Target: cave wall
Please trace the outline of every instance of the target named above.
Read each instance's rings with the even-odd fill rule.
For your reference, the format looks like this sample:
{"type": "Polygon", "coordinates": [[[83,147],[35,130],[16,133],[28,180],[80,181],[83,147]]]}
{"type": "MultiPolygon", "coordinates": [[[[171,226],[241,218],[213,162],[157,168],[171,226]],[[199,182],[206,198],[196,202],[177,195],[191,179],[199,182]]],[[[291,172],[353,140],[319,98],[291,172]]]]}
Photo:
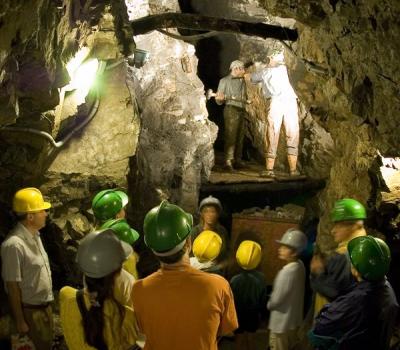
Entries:
{"type": "MultiPolygon", "coordinates": [[[[216,126],[208,120],[203,93],[203,85],[196,75],[197,60],[192,45],[154,32],[135,38],[137,46],[150,51],[150,59],[141,69],[128,67],[125,61],[104,73],[104,84],[98,112],[90,125],[75,134],[50,165],[48,155],[53,146],[44,138],[33,134],[0,130],[0,204],[7,212],[12,195],[18,187],[29,185],[39,186],[55,205],[53,220],[61,231],[60,244],[77,239],[92,228],[90,215],[86,212],[93,194],[104,187],[128,186],[133,199],[133,210],[139,223],[145,211],[162,198],[168,198],[191,211],[195,210],[200,183],[207,178],[214,161],[212,145],[216,137],[216,126]],[[190,61],[191,71],[184,71],[183,57],[190,61]],[[125,180],[129,168],[129,183],[125,180]]],[[[389,202],[396,218],[399,206],[397,192],[384,175],[386,169],[396,167],[388,161],[381,167],[384,157],[398,156],[399,74],[397,55],[400,50],[398,39],[400,3],[385,1],[321,1],[225,0],[215,3],[210,1],[188,2],[191,8],[199,13],[286,25],[295,25],[299,32],[299,40],[286,50],[290,78],[301,101],[302,138],[301,145],[301,166],[306,175],[328,179],[326,188],[318,197],[318,212],[321,216],[318,239],[323,249],[331,248],[329,213],[334,201],[340,197],[351,196],[367,204],[370,213],[378,211],[389,202]]],[[[57,119],[57,105],[61,102],[60,89],[69,81],[64,65],[83,44],[89,45],[97,56],[111,64],[116,63],[135,46],[127,25],[124,1],[93,1],[91,6],[82,8],[78,2],[37,0],[19,1],[4,0],[0,9],[0,126],[32,128],[46,132],[56,140],[63,131],[62,120],[57,119]]],[[[220,35],[217,40],[224,44],[231,42],[240,59],[261,61],[271,42],[234,35],[220,35]]],[[[136,17],[168,11],[179,11],[178,2],[169,0],[128,1],[130,15],[136,17]]],[[[252,143],[260,152],[264,123],[263,114],[250,113],[252,143]]],[[[254,86],[255,110],[265,110],[264,102],[254,86]]],[[[230,58],[218,61],[219,74],[226,74],[230,58]]],[[[0,229],[3,236],[7,230],[7,224],[0,229]]],[[[223,51],[228,52],[230,46],[223,46],[223,51]]],[[[285,164],[284,155],[279,164],[285,164]]]]}
{"type": "MultiPolygon", "coordinates": [[[[158,203],[161,199],[166,198],[192,212],[196,211],[200,186],[202,181],[207,179],[214,164],[213,144],[216,137],[217,127],[207,119],[208,114],[205,106],[204,87],[197,75],[197,60],[194,46],[155,31],[150,34],[135,36],[137,47],[146,50],[150,53],[150,59],[142,68],[130,67],[131,90],[135,92],[141,115],[141,127],[136,156],[132,163],[130,182],[134,190],[134,209],[137,222],[141,224],[145,212],[158,203]]],[[[147,14],[160,13],[160,6],[164,6],[162,10],[179,11],[178,3],[174,1],[154,2],[149,1],[133,2],[127,4],[133,19],[144,14],[140,9],[147,14]]]]}
{"type": "Polygon", "coordinates": [[[49,223],[42,232],[42,237],[51,262],[55,289],[69,283],[74,285],[80,281],[75,260],[77,241],[95,228],[92,214],[88,212],[93,197],[100,189],[117,187],[128,188],[127,177],[130,159],[135,154],[140,127],[139,114],[134,94],[127,86],[127,61],[124,57],[124,49],[133,43],[132,37],[123,43],[120,32],[126,25],[127,14],[124,2],[115,0],[108,3],[97,1],[91,2],[91,6],[82,7],[76,2],[64,2],[28,1],[18,3],[5,1],[1,8],[0,43],[1,47],[0,64],[2,71],[0,78],[0,96],[7,101],[0,106],[0,205],[2,209],[2,224],[0,230],[0,243],[12,225],[10,210],[12,197],[16,190],[25,186],[38,186],[52,205],[49,223]],[[83,45],[90,49],[90,56],[99,58],[105,71],[99,75],[92,91],[83,101],[77,102],[75,90],[67,91],[65,87],[69,80],[65,65],[83,45]],[[121,7],[126,12],[114,13],[117,7],[121,12],[121,7]],[[28,132],[20,128],[29,128],[28,132]]]}
{"type": "MultiPolygon", "coordinates": [[[[353,197],[364,203],[372,217],[379,212],[386,189],[385,181],[381,181],[382,169],[374,165],[381,160],[381,155],[392,157],[398,156],[399,133],[396,132],[400,105],[398,92],[399,70],[395,53],[399,51],[398,32],[399,4],[386,1],[311,1],[307,2],[293,1],[244,0],[240,1],[223,0],[215,4],[211,1],[182,1],[186,10],[203,14],[234,18],[296,27],[300,38],[294,43],[289,43],[285,50],[285,58],[288,65],[290,79],[301,102],[301,150],[300,159],[303,172],[309,176],[328,179],[326,189],[318,195],[317,201],[313,205],[320,220],[318,241],[323,249],[330,249],[334,245],[329,234],[331,226],[329,214],[335,200],[344,197],[353,197]]],[[[265,127],[264,115],[258,112],[267,108],[255,89],[249,88],[255,100],[254,106],[250,106],[250,126],[248,135],[259,152],[262,144],[262,131],[265,127]]],[[[242,60],[263,61],[260,55],[277,42],[242,39],[236,36],[241,49],[234,48],[242,60]]],[[[278,163],[285,164],[284,151],[281,142],[278,163]]],[[[374,226],[373,218],[367,224],[374,226]]],[[[398,212],[399,204],[397,200],[396,205],[398,212]]]]}
{"type": "MultiPolygon", "coordinates": [[[[267,62],[267,56],[275,47],[285,48],[285,58],[288,68],[289,77],[295,89],[299,91],[299,111],[300,133],[299,162],[298,167],[304,174],[317,179],[327,179],[330,173],[330,169],[334,154],[332,136],[316,115],[302,101],[302,96],[305,84],[302,80],[306,78],[314,82],[319,76],[308,72],[296,53],[296,43],[288,43],[289,47],[284,46],[281,42],[271,39],[264,39],[240,35],[223,33],[200,41],[196,45],[199,49],[199,54],[201,58],[200,75],[205,82],[209,84],[211,88],[216,89],[220,78],[229,73],[229,64],[236,59],[240,59],[246,64],[255,63],[246,70],[251,73],[259,69],[267,62]]],[[[216,3],[210,0],[200,1],[189,1],[181,0],[181,7],[186,11],[209,16],[218,16],[232,18],[252,22],[263,22],[292,28],[296,27],[296,20],[270,15],[257,1],[247,0],[237,1],[223,0],[216,3]]],[[[246,108],[248,113],[246,135],[255,151],[251,152],[251,156],[264,163],[264,152],[266,147],[267,113],[270,104],[262,97],[261,86],[247,83],[249,99],[253,102],[246,108]]],[[[275,170],[288,172],[287,156],[284,131],[282,126],[275,170]]],[[[214,102],[210,101],[209,106],[213,107],[214,102]]],[[[313,214],[318,215],[319,211],[313,214]]],[[[221,112],[217,110],[216,114],[221,112]]]]}
{"type": "Polygon", "coordinates": [[[319,240],[322,246],[326,248],[333,244],[328,234],[330,228],[329,213],[335,200],[345,196],[354,197],[367,205],[370,213],[375,211],[381,199],[375,194],[380,192],[380,184],[372,179],[381,176],[380,171],[372,167],[379,153],[392,157],[399,154],[399,134],[396,130],[400,106],[398,90],[399,74],[399,64],[395,54],[400,48],[400,44],[397,39],[400,28],[398,24],[400,4],[396,2],[380,1],[320,1],[302,2],[261,0],[260,4],[274,15],[296,19],[299,32],[296,54],[306,61],[326,69],[326,72],[314,72],[304,69],[301,64],[297,67],[298,77],[297,92],[304,103],[322,125],[332,136],[335,143],[335,153],[326,189],[320,196],[319,200],[322,216],[319,229],[319,240]]]}

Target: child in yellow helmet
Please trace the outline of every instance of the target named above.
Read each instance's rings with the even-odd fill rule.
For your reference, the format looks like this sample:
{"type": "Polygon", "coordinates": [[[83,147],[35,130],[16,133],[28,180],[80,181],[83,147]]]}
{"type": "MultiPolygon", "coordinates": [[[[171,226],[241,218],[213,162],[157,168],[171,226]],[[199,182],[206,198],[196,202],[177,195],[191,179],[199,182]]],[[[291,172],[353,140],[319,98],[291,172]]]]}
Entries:
{"type": "Polygon", "coordinates": [[[236,312],[238,317],[239,327],[235,332],[235,341],[237,349],[247,349],[251,350],[256,348],[252,335],[259,327],[262,316],[265,312],[266,298],[266,283],[264,274],[256,269],[260,262],[262,257],[262,250],[259,243],[245,239],[239,246],[236,253],[236,259],[239,265],[244,270],[231,278],[230,282],[231,288],[234,296],[236,312]]]}
{"type": "Polygon", "coordinates": [[[194,256],[190,258],[190,262],[191,266],[202,271],[216,273],[221,275],[224,267],[225,266],[217,262],[217,259],[220,254],[222,246],[222,239],[216,232],[209,230],[205,230],[199,234],[193,242],[192,251],[194,256]]]}

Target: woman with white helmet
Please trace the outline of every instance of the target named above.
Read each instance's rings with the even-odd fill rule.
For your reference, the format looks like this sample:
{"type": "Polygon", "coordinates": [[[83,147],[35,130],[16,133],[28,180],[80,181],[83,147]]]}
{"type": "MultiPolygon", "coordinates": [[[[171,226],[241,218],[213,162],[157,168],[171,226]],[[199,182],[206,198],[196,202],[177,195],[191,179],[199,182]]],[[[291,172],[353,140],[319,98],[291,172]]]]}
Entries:
{"type": "Polygon", "coordinates": [[[133,310],[129,307],[121,304],[114,298],[114,288],[116,279],[121,272],[122,264],[132,252],[132,247],[116,237],[111,229],[90,233],[81,241],[77,254],[77,262],[84,275],[84,289],[78,290],[71,287],[63,287],[60,292],[60,313],[61,323],[66,342],[70,350],[123,350],[131,348],[135,343],[137,338],[136,323],[133,310]]]}

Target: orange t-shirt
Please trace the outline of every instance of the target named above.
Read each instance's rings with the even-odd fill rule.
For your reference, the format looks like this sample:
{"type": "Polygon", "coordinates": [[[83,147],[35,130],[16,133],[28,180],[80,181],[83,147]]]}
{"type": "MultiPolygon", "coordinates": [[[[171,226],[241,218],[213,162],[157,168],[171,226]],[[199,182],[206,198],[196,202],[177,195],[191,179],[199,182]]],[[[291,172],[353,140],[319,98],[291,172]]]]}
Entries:
{"type": "Polygon", "coordinates": [[[217,350],[217,337],[234,331],[238,325],[232,292],[228,282],[220,276],[200,271],[188,266],[177,269],[162,268],[146,278],[139,280],[134,284],[132,294],[134,309],[141,332],[145,334],[146,340],[144,349],[159,350],[171,349],[176,350],[217,350]]]}

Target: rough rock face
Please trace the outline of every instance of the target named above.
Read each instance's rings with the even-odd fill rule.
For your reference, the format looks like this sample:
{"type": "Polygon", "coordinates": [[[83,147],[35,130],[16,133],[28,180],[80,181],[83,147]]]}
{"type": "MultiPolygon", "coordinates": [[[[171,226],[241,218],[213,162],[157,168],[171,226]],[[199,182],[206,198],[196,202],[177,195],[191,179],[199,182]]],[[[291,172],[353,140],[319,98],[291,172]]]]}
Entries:
{"type": "MultiPolygon", "coordinates": [[[[127,187],[126,176],[129,170],[129,160],[135,153],[140,126],[136,104],[125,82],[127,73],[126,60],[121,60],[122,43],[117,40],[118,29],[110,8],[96,5],[88,8],[83,8],[68,2],[66,7],[57,10],[53,2],[29,1],[14,8],[15,12],[6,6],[10,17],[0,29],[1,33],[15,35],[14,42],[20,35],[22,41],[12,48],[5,48],[4,62],[9,62],[17,49],[20,62],[29,62],[29,71],[21,69],[22,79],[9,74],[9,66],[5,65],[7,74],[1,74],[0,91],[8,93],[13,90],[7,87],[16,85],[33,95],[31,105],[18,103],[17,124],[9,125],[7,130],[1,130],[0,182],[0,197],[5,208],[9,211],[12,196],[17,189],[24,186],[38,186],[52,204],[51,219],[42,236],[51,260],[55,285],[59,287],[66,283],[77,283],[78,272],[75,263],[77,241],[93,229],[93,217],[87,210],[95,193],[104,188],[127,187]],[[55,66],[56,58],[67,63],[79,46],[88,46],[93,56],[104,62],[106,69],[97,82],[97,93],[92,93],[78,103],[74,96],[77,90],[67,91],[54,89],[58,97],[54,100],[40,91],[52,92],[57,74],[66,70],[55,66]],[[18,18],[28,17],[27,10],[38,15],[32,21],[16,22],[18,26],[14,32],[8,20],[14,15],[18,18]],[[40,58],[40,63],[30,61],[31,57],[40,58]],[[29,32],[26,38],[17,32],[29,32]],[[33,48],[34,41],[38,39],[37,46],[33,48]],[[90,24],[84,20],[90,17],[90,24]],[[39,7],[33,12],[34,5],[39,7]]],[[[10,119],[8,114],[0,110],[0,124],[10,119]]],[[[4,237],[10,227],[3,225],[0,229],[0,236],[4,237]]],[[[27,99],[21,90],[16,90],[17,95],[27,99]]],[[[61,85],[66,85],[69,80],[65,80],[61,85]]]]}
{"type": "Polygon", "coordinates": [[[320,198],[321,210],[325,211],[320,224],[320,237],[329,247],[330,237],[324,235],[329,227],[328,212],[334,200],[344,196],[350,196],[358,199],[373,209],[376,204],[376,198],[369,174],[373,170],[373,163],[378,151],[389,156],[398,155],[399,133],[395,132],[400,106],[398,95],[399,68],[395,54],[400,48],[397,38],[399,30],[397,23],[400,7],[398,3],[367,1],[328,1],[297,3],[294,7],[292,2],[284,1],[279,2],[265,0],[259,2],[269,11],[275,15],[297,19],[300,33],[296,53],[307,62],[312,62],[327,71],[321,72],[303,70],[302,78],[298,80],[296,89],[302,100],[333,138],[335,143],[335,158],[330,173],[330,180],[325,191],[320,198]]]}
{"type": "MultiPolygon", "coordinates": [[[[136,199],[138,218],[161,198],[166,197],[192,211],[196,205],[200,181],[208,175],[213,162],[212,146],[216,135],[216,126],[208,121],[202,97],[203,87],[195,75],[197,62],[191,46],[155,32],[135,39],[137,46],[149,50],[152,56],[142,69],[134,68],[124,71],[124,64],[109,72],[107,96],[101,98],[98,114],[85,130],[79,132],[53,163],[51,170],[41,177],[48,164],[49,140],[30,131],[16,132],[0,130],[0,195],[5,211],[17,186],[47,184],[41,188],[55,204],[54,221],[63,229],[59,242],[73,241],[89,229],[90,215],[77,209],[89,207],[91,197],[99,188],[125,185],[124,177],[130,160],[130,189],[136,199]],[[135,101],[124,85],[125,74],[130,75],[129,92],[136,94],[141,112],[142,128],[138,144],[136,140],[139,130],[135,101]],[[132,158],[137,143],[137,157],[132,158]]],[[[286,52],[290,78],[301,101],[302,136],[301,163],[304,172],[310,176],[329,177],[326,190],[317,197],[321,216],[319,240],[323,249],[330,249],[332,241],[329,235],[329,212],[335,199],[346,196],[353,197],[368,205],[370,212],[392,210],[395,218],[398,213],[397,186],[381,181],[383,159],[398,156],[399,150],[398,116],[400,108],[398,88],[400,79],[397,55],[400,50],[398,39],[400,2],[357,0],[326,1],[223,0],[216,1],[193,1],[191,5],[195,11],[206,14],[293,25],[295,19],[300,37],[286,52]]],[[[0,10],[0,125],[34,128],[55,137],[62,135],[63,125],[56,120],[56,107],[60,100],[58,89],[68,82],[64,65],[81,44],[90,44],[102,59],[115,60],[132,48],[129,29],[124,20],[123,1],[111,0],[111,9],[102,2],[94,2],[87,8],[76,1],[61,2],[41,0],[14,1],[3,0],[0,10]]],[[[261,60],[267,44],[263,41],[224,34],[216,45],[223,45],[224,59],[212,63],[221,73],[226,74],[230,59],[261,60]]],[[[177,1],[131,1],[130,14],[138,17],[150,14],[178,10],[177,1]]],[[[262,153],[264,120],[261,114],[251,113],[249,132],[254,146],[262,153]]],[[[256,99],[255,110],[266,110],[260,95],[256,99]]],[[[73,112],[86,112],[76,106],[73,112]]],[[[284,152],[279,162],[285,164],[284,152]]],[[[64,120],[73,120],[73,113],[64,120]]]]}
{"type": "MultiPolygon", "coordinates": [[[[309,101],[309,95],[320,93],[315,85],[321,81],[320,74],[310,73],[308,62],[303,62],[296,52],[297,43],[290,43],[290,46],[285,48],[285,58],[288,68],[289,77],[294,88],[299,97],[300,142],[298,167],[305,174],[313,178],[329,179],[335,153],[334,146],[334,140],[329,130],[310,106],[309,101]]],[[[203,40],[200,47],[207,47],[206,40],[210,41],[209,48],[217,48],[214,52],[203,58],[219,66],[219,72],[212,71],[221,76],[225,75],[232,60],[240,59],[244,62],[256,62],[247,71],[251,73],[262,68],[262,64],[266,62],[266,57],[270,52],[272,48],[282,47],[282,43],[269,39],[252,38],[242,35],[222,34],[210,39],[203,40]]],[[[248,0],[236,1],[225,0],[219,1],[217,5],[212,1],[191,1],[191,6],[188,10],[211,16],[219,15],[225,17],[257,22],[260,21],[292,28],[297,26],[296,22],[289,18],[274,17],[266,11],[255,1],[248,0]]],[[[259,159],[263,161],[266,144],[267,114],[269,103],[263,98],[260,86],[247,83],[249,99],[253,102],[247,108],[248,115],[246,135],[256,149],[259,159]]],[[[276,163],[276,170],[288,171],[286,146],[285,141],[284,128],[282,125],[276,163]]],[[[321,212],[318,206],[311,206],[317,211],[312,214],[318,216],[321,212]]]]}
{"type": "Polygon", "coordinates": [[[139,132],[139,123],[137,115],[131,100],[131,96],[125,82],[127,65],[123,63],[110,70],[106,70],[101,79],[101,87],[99,107],[96,114],[78,137],[73,139],[58,153],[57,157],[48,169],[49,173],[80,173],[85,176],[100,174],[114,179],[120,185],[126,185],[125,177],[128,171],[128,165],[129,157],[133,156],[136,148],[137,139],[139,132]]]}
{"type": "MultiPolygon", "coordinates": [[[[301,162],[305,173],[310,176],[329,178],[325,191],[319,195],[319,210],[321,217],[318,240],[323,250],[332,247],[332,239],[328,233],[330,229],[329,212],[335,200],[342,197],[354,197],[364,203],[372,214],[380,204],[381,200],[389,196],[376,196],[380,186],[370,180],[379,176],[379,172],[374,165],[379,152],[391,156],[398,155],[398,133],[394,132],[400,105],[398,98],[398,84],[399,78],[398,62],[393,55],[399,51],[397,18],[399,13],[399,5],[369,1],[324,1],[318,2],[258,1],[259,5],[268,10],[263,14],[253,0],[233,1],[226,0],[215,5],[210,2],[192,2],[193,10],[210,15],[221,10],[226,6],[231,17],[252,21],[256,19],[287,26],[294,25],[290,21],[282,22],[282,17],[294,19],[300,35],[299,40],[291,45],[291,50],[287,50],[285,55],[289,68],[289,76],[297,94],[304,105],[301,109],[301,162]],[[252,12],[252,19],[246,16],[252,12]]],[[[255,105],[250,107],[251,122],[250,133],[254,145],[260,150],[265,121],[258,111],[265,109],[263,102],[255,96],[255,105]]],[[[244,40],[238,40],[246,50],[234,49],[244,61],[250,56],[256,61],[269,45],[257,43],[254,39],[244,40]]],[[[278,163],[284,162],[281,145],[278,163]]]]}
{"type": "MultiPolygon", "coordinates": [[[[130,72],[132,82],[130,86],[135,92],[141,114],[141,129],[134,168],[132,172],[132,181],[134,185],[135,207],[139,216],[153,206],[159,203],[160,198],[167,198],[192,212],[196,210],[201,179],[207,178],[214,163],[213,143],[216,137],[216,126],[207,119],[207,111],[205,107],[204,88],[196,74],[197,62],[193,46],[154,31],[149,34],[135,37],[136,47],[149,51],[150,60],[141,68],[131,67],[130,72]]],[[[145,1],[142,5],[134,3],[130,9],[131,13],[143,15],[139,10],[146,7],[145,1]],[[135,11],[136,5],[141,8],[135,11]]],[[[178,7],[175,2],[166,2],[162,5],[173,9],[178,7]]],[[[154,13],[152,3],[148,2],[148,14],[154,13]]]]}
{"type": "Polygon", "coordinates": [[[0,8],[0,17],[1,21],[0,62],[1,71],[0,78],[0,125],[11,124],[18,118],[38,119],[40,113],[54,107],[58,102],[58,94],[56,89],[62,85],[57,72],[62,72],[56,42],[58,16],[56,7],[52,1],[45,0],[33,1],[12,1],[4,0],[0,8]]]}

